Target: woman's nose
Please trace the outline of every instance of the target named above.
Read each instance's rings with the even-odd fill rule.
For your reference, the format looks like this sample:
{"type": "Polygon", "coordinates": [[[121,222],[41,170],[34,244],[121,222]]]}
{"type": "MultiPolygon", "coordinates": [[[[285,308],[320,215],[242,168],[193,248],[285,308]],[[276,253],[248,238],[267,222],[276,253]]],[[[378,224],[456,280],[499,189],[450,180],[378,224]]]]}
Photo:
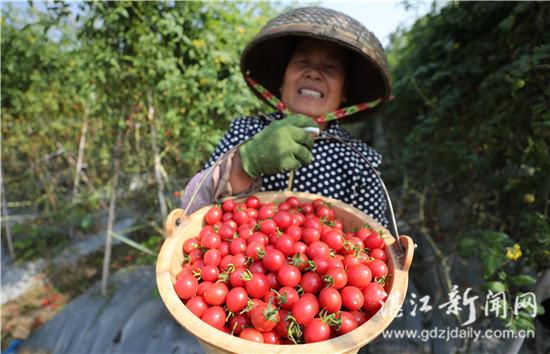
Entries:
{"type": "Polygon", "coordinates": [[[317,80],[321,78],[320,70],[316,67],[315,66],[311,66],[306,72],[306,77],[315,80],[317,80]]]}

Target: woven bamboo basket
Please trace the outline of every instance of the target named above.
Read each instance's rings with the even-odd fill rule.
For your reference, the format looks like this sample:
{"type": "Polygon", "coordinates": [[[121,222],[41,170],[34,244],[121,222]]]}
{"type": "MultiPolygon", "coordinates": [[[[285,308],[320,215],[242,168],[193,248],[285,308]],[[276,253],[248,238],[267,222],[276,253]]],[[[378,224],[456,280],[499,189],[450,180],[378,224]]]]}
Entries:
{"type": "Polygon", "coordinates": [[[207,353],[331,353],[357,353],[360,348],[376,338],[386,329],[396,316],[404,301],[408,284],[408,271],[413,258],[414,246],[412,239],[407,236],[400,236],[400,243],[383,227],[370,217],[357,209],[334,199],[308,193],[290,192],[261,192],[255,194],[264,203],[285,199],[290,196],[295,196],[301,202],[310,202],[317,198],[322,198],[330,203],[337,217],[342,220],[346,230],[368,224],[378,231],[383,231],[385,236],[385,250],[388,256],[387,262],[390,276],[385,286],[388,297],[381,309],[365,323],[347,334],[324,341],[310,344],[288,345],[277,345],[256,343],[227,334],[208,325],[193,314],[178,297],[174,289],[175,278],[182,267],[184,242],[189,238],[196,236],[204,225],[203,217],[211,206],[201,208],[189,216],[184,215],[183,209],[175,209],[168,216],[166,222],[166,239],[158,256],[156,272],[157,284],[161,297],[167,308],[177,322],[196,337],[207,353]]]}

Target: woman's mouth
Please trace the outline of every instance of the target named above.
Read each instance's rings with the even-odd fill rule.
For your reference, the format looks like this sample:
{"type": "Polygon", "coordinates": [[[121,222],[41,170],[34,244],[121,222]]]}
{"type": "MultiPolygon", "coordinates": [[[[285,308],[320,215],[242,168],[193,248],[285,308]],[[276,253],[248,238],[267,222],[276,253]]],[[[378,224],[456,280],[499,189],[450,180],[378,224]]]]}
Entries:
{"type": "Polygon", "coordinates": [[[316,98],[317,99],[322,99],[324,96],[324,94],[320,91],[314,89],[308,88],[300,88],[299,90],[298,88],[298,93],[300,96],[316,98]]]}

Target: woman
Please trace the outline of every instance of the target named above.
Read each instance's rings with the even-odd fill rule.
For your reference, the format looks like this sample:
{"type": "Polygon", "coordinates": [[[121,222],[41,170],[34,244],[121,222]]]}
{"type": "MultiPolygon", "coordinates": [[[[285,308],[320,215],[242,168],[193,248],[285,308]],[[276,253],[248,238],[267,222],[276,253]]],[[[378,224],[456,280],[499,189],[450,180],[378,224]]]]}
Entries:
{"type": "Polygon", "coordinates": [[[205,166],[209,167],[225,153],[225,159],[211,171],[205,169],[190,181],[183,198],[183,205],[187,206],[198,183],[204,182],[188,211],[191,212],[221,197],[263,190],[283,190],[288,187],[290,170],[293,174],[292,191],[303,191],[331,197],[352,205],[368,214],[387,228],[386,207],[382,186],[378,182],[374,173],[357,153],[366,157],[374,168],[379,167],[381,156],[362,141],[354,140],[348,132],[341,128],[337,120],[328,121],[330,117],[354,115],[354,119],[364,118],[373,112],[366,103],[377,100],[377,109],[389,99],[390,85],[384,53],[379,41],[361,24],[348,16],[333,10],[314,7],[307,7],[293,10],[278,16],[269,22],[244,50],[241,59],[241,70],[250,87],[256,94],[280,111],[271,114],[235,119],[205,166]],[[313,138],[304,128],[318,127],[324,136],[331,136],[348,142],[351,148],[339,141],[313,138]]]}

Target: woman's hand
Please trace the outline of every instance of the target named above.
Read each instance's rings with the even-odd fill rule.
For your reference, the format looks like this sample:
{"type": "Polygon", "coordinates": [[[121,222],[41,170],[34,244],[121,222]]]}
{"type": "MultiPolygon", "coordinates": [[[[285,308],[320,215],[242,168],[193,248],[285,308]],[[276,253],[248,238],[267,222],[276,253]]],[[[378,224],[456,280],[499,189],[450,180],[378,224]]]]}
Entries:
{"type": "Polygon", "coordinates": [[[252,178],[257,179],[263,174],[273,174],[281,172],[294,170],[298,168],[302,165],[310,163],[313,158],[311,152],[314,142],[312,136],[302,128],[309,127],[318,127],[313,120],[303,115],[293,114],[283,119],[272,123],[243,145],[239,150],[242,167],[246,174],[252,178]]]}

